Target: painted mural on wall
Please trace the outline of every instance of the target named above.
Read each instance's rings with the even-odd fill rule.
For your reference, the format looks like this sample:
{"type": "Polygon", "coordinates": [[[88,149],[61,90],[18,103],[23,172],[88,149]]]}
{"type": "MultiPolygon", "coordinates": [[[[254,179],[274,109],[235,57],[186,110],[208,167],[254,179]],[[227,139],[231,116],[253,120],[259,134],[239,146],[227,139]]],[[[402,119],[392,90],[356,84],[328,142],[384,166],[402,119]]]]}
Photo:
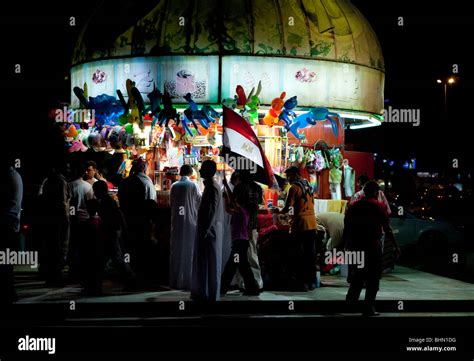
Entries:
{"type": "Polygon", "coordinates": [[[263,89],[260,98],[262,104],[270,105],[274,97],[283,91],[287,93],[298,97],[298,106],[308,107],[323,106],[330,108],[365,111],[380,114],[383,108],[383,73],[373,69],[353,64],[301,59],[262,58],[247,56],[228,56],[223,58],[223,80],[223,98],[227,98],[233,94],[237,85],[242,85],[247,93],[261,80],[263,89]]]}
{"type": "MultiPolygon", "coordinates": [[[[147,96],[155,87],[163,91],[169,91],[174,103],[187,103],[184,97],[188,92],[197,103],[218,103],[218,57],[209,57],[203,58],[184,56],[182,57],[155,57],[110,60],[86,63],[74,67],[71,71],[71,79],[72,87],[82,87],[86,81],[89,88],[89,96],[97,96],[103,94],[115,97],[117,89],[121,91],[127,99],[126,83],[127,79],[132,80],[144,99],[148,100],[147,96]]],[[[72,107],[78,107],[79,103],[76,96],[71,93],[72,107]]]]}
{"type": "Polygon", "coordinates": [[[130,16],[130,24],[118,27],[116,35],[112,34],[105,43],[93,41],[98,32],[93,25],[102,23],[101,14],[107,13],[108,8],[118,11],[116,1],[106,0],[98,14],[92,17],[83,31],[74,51],[73,64],[112,57],[182,54],[180,55],[218,54],[287,56],[291,57],[332,60],[369,66],[384,71],[384,62],[379,43],[371,27],[361,13],[347,0],[251,0],[244,3],[240,0],[225,0],[225,7],[220,0],[158,0],[150,4],[127,2],[127,12],[132,10],[143,15],[138,20],[130,16]]]}

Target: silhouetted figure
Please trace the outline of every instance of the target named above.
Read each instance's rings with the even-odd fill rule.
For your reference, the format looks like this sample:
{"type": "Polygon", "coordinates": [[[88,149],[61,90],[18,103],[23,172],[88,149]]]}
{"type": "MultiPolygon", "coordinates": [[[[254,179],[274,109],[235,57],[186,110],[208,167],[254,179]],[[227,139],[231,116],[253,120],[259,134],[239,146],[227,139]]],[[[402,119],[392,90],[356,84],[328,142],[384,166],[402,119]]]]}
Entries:
{"type": "Polygon", "coordinates": [[[322,252],[322,243],[317,236],[317,225],[314,207],[313,191],[308,181],[300,176],[299,168],[295,167],[290,167],[285,172],[287,178],[291,185],[286,199],[285,206],[281,211],[274,209],[274,213],[288,213],[291,215],[290,232],[290,243],[288,251],[290,280],[292,283],[296,277],[296,284],[289,286],[294,287],[298,290],[311,290],[315,288],[317,256],[317,252],[322,252]]]}
{"type": "MultiPolygon", "coordinates": [[[[9,161],[2,160],[0,164],[0,251],[4,252],[8,249],[14,250],[18,249],[19,239],[21,205],[23,194],[23,185],[21,176],[11,165],[9,161]]],[[[0,304],[7,304],[17,301],[17,297],[14,286],[14,282],[13,265],[5,264],[7,265],[0,264],[0,304]]]]}
{"type": "Polygon", "coordinates": [[[145,174],[146,168],[146,163],[140,158],[133,162],[129,177],[123,181],[119,188],[118,195],[120,207],[124,215],[127,227],[127,238],[125,244],[125,254],[129,257],[131,266],[134,272],[144,277],[147,266],[147,260],[151,242],[151,217],[152,205],[156,203],[156,190],[150,178],[145,174]]]}
{"type": "Polygon", "coordinates": [[[126,233],[126,226],[124,217],[117,203],[108,192],[108,188],[105,181],[96,181],[93,186],[93,190],[98,202],[98,214],[101,220],[101,224],[102,234],[104,238],[104,249],[105,255],[104,262],[111,261],[111,265],[118,271],[120,278],[127,286],[131,286],[134,281],[134,275],[128,263],[125,262],[123,251],[123,238],[126,233]]]}
{"type": "Polygon", "coordinates": [[[81,242],[87,237],[85,230],[85,224],[89,218],[89,214],[86,207],[86,202],[94,197],[92,185],[83,179],[85,169],[86,168],[79,164],[75,164],[72,168],[72,180],[69,184],[71,194],[71,198],[69,206],[70,220],[70,238],[68,252],[69,276],[70,280],[78,280],[80,265],[83,261],[80,258],[79,250],[81,242]]]}
{"type": "MultiPolygon", "coordinates": [[[[230,255],[224,269],[221,282],[221,296],[226,294],[237,269],[238,269],[244,281],[245,290],[245,294],[250,295],[256,295],[260,294],[258,285],[255,280],[252,272],[248,258],[249,240],[249,212],[240,204],[246,201],[241,192],[238,197],[234,197],[224,177],[224,184],[226,188],[225,197],[225,205],[226,211],[232,215],[231,224],[232,247],[230,255]]],[[[239,183],[237,174],[234,172],[231,178],[232,183],[236,188],[239,183]]]]}
{"type": "Polygon", "coordinates": [[[215,161],[207,160],[201,164],[200,174],[204,181],[205,186],[198,212],[197,233],[193,259],[193,270],[191,292],[191,298],[196,301],[208,301],[213,302],[219,300],[222,262],[222,245],[223,207],[222,191],[214,178],[217,167],[215,161]]]}
{"type": "Polygon", "coordinates": [[[368,316],[373,315],[378,315],[374,307],[376,297],[379,287],[382,263],[382,246],[381,241],[383,230],[389,230],[389,220],[383,204],[377,200],[379,189],[378,184],[373,181],[368,181],[364,187],[364,198],[356,202],[348,209],[345,217],[343,237],[347,251],[364,252],[364,264],[362,268],[357,265],[350,265],[348,279],[350,286],[346,298],[347,302],[357,302],[365,282],[366,288],[365,301],[363,313],[368,316]]]}
{"type": "Polygon", "coordinates": [[[89,217],[84,225],[84,238],[81,245],[82,276],[85,295],[96,296],[102,294],[102,287],[104,270],[105,254],[104,236],[102,226],[102,220],[98,214],[99,206],[99,201],[96,199],[91,199],[86,202],[87,210],[89,214],[89,217]]]}
{"type": "Polygon", "coordinates": [[[57,161],[53,166],[47,178],[43,184],[41,195],[42,203],[44,207],[45,221],[43,234],[46,252],[46,280],[48,286],[61,287],[65,285],[64,269],[68,252],[70,231],[70,207],[71,191],[66,177],[69,170],[69,165],[65,162],[57,161]]]}
{"type": "Polygon", "coordinates": [[[249,171],[238,171],[238,173],[233,173],[241,179],[234,189],[233,192],[240,200],[239,204],[249,213],[248,232],[249,245],[248,254],[248,259],[255,281],[257,284],[259,289],[263,289],[263,283],[257,249],[258,235],[257,227],[258,225],[258,217],[259,205],[263,203],[263,192],[261,187],[254,181],[250,177],[249,171]]]}

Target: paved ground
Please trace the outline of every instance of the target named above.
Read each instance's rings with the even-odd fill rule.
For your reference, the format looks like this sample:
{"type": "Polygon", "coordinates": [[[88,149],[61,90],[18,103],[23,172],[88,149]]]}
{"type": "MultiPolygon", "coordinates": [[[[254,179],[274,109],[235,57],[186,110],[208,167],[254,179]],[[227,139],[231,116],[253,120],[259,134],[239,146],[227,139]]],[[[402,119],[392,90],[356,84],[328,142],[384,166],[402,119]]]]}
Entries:
{"type": "MultiPolygon", "coordinates": [[[[383,275],[377,300],[433,301],[474,301],[474,284],[451,279],[403,267],[397,267],[394,273],[383,275]]],[[[156,287],[155,289],[130,293],[123,292],[118,285],[108,281],[104,285],[104,295],[100,297],[86,297],[81,294],[81,289],[79,285],[73,285],[59,289],[45,288],[43,282],[35,280],[30,276],[18,276],[18,286],[19,304],[32,303],[50,303],[74,300],[80,302],[104,303],[155,302],[189,300],[189,293],[185,292],[156,287]]],[[[259,296],[244,296],[238,291],[231,291],[221,301],[246,301],[250,300],[275,301],[340,301],[344,300],[348,285],[344,277],[337,276],[322,276],[322,287],[311,292],[295,292],[265,291],[259,296]]]]}

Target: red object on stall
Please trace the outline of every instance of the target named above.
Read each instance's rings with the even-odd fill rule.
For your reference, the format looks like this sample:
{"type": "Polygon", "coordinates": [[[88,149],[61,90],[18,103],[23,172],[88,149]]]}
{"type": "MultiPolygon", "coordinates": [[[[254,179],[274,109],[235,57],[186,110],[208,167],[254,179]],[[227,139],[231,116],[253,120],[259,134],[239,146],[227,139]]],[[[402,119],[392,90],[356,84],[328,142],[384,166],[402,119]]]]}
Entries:
{"type": "Polygon", "coordinates": [[[344,158],[349,161],[349,166],[353,168],[355,172],[355,179],[356,187],[355,192],[359,191],[357,184],[357,179],[360,175],[365,174],[370,179],[374,179],[374,164],[373,153],[360,152],[354,151],[344,151],[344,158]]]}

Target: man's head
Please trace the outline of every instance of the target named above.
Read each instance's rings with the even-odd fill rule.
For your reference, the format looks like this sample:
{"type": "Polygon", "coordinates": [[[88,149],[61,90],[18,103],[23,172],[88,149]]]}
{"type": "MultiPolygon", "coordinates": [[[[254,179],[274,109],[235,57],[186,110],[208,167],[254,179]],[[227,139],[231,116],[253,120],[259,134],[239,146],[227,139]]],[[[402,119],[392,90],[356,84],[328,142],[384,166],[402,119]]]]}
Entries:
{"type": "Polygon", "coordinates": [[[131,175],[139,173],[145,173],[147,166],[146,162],[141,158],[137,158],[132,162],[132,166],[130,170],[130,173],[131,175]]]}
{"type": "Polygon", "coordinates": [[[363,188],[365,185],[369,180],[370,179],[366,176],[368,175],[363,174],[359,176],[358,179],[357,183],[360,188],[363,188]]]}
{"type": "Polygon", "coordinates": [[[211,160],[205,160],[202,164],[200,170],[200,174],[202,178],[207,179],[211,179],[213,178],[217,170],[217,166],[215,162],[211,160]]]}
{"type": "Polygon", "coordinates": [[[89,180],[94,178],[97,172],[97,164],[93,161],[87,161],[85,165],[85,171],[84,176],[86,180],[89,180]]]}
{"type": "Polygon", "coordinates": [[[300,172],[299,168],[295,166],[292,166],[285,170],[285,174],[287,179],[290,183],[295,181],[300,178],[300,172]]]}
{"type": "Polygon", "coordinates": [[[376,199],[378,198],[379,186],[377,182],[373,181],[368,181],[363,188],[365,196],[368,199],[376,199]]]}
{"type": "Polygon", "coordinates": [[[106,197],[108,193],[108,187],[106,182],[101,180],[100,180],[96,182],[95,182],[92,187],[93,187],[94,195],[95,195],[97,199],[102,199],[106,197]]]}
{"type": "Polygon", "coordinates": [[[193,173],[193,168],[189,165],[182,165],[180,169],[180,176],[188,176],[188,177],[192,175],[193,173]]]}

